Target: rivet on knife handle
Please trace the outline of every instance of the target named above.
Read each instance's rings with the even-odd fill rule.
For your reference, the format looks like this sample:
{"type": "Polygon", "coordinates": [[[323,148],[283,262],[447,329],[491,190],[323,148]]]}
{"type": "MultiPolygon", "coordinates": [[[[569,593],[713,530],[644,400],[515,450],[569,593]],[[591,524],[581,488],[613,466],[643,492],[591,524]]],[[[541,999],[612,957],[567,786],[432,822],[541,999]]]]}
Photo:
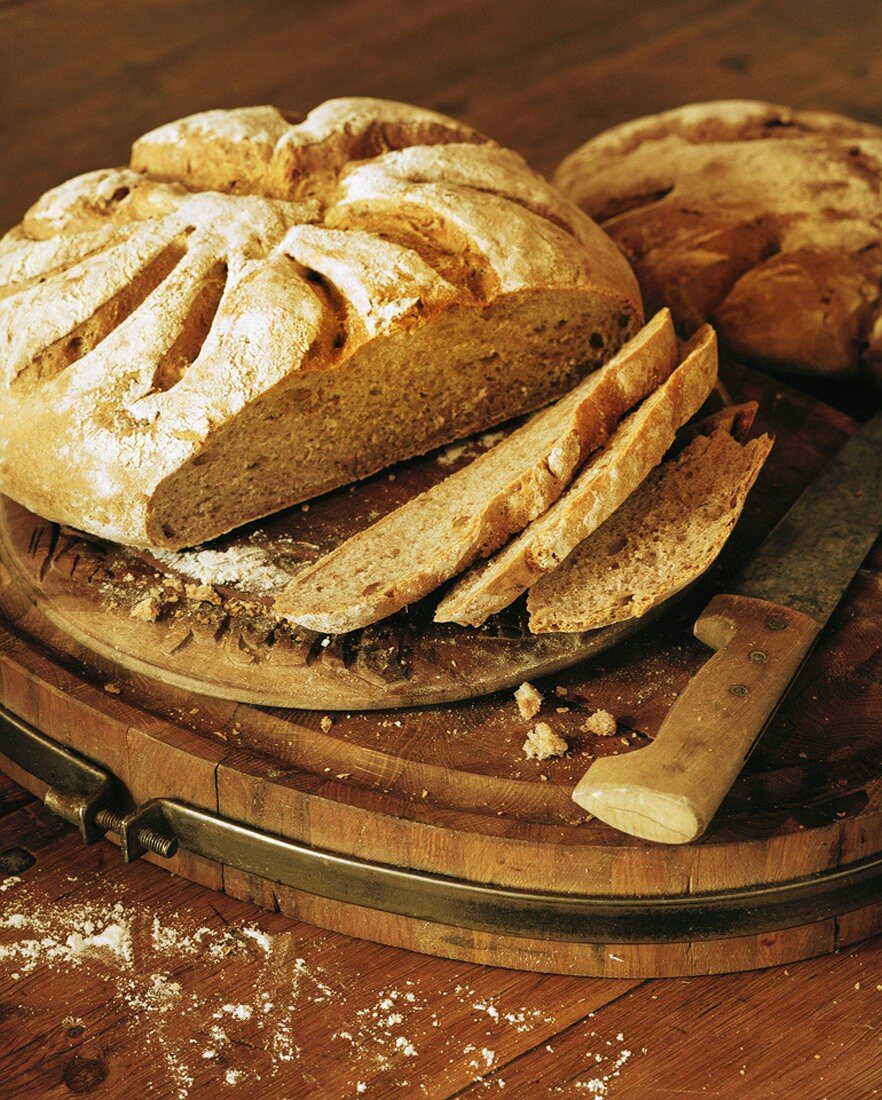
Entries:
{"type": "Polygon", "coordinates": [[[653,744],[630,754],[600,758],[590,767],[572,794],[576,802],[601,820],[630,835],[667,843],[688,843],[702,834],[729,790],[766,723],[804,661],[820,631],[820,625],[806,614],[759,599],[736,595],[718,595],[708,605],[694,625],[695,635],[716,651],[685,688],[668,713],[653,744]]]}

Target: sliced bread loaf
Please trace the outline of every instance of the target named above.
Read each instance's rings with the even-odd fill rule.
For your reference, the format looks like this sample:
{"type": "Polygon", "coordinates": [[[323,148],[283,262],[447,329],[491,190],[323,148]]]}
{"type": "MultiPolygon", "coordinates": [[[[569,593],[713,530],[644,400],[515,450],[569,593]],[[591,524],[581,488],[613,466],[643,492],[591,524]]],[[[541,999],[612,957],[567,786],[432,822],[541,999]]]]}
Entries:
{"type": "Polygon", "coordinates": [[[0,242],[0,490],[41,515],[116,541],[158,547],[186,547],[410,457],[546,405],[611,356],[641,324],[640,294],[626,260],[607,236],[516,156],[454,120],[409,105],[355,98],[330,101],[302,119],[268,107],[206,112],[162,127],[136,142],[131,167],[89,173],[49,191],[0,242]]]}
{"type": "Polygon", "coordinates": [[[772,440],[764,435],[742,446],[724,426],[708,436],[697,436],[680,455],[659,465],[616,513],[580,544],[560,568],[544,577],[529,592],[530,629],[535,633],[591,630],[644,614],[701,575],[715,560],[740,516],[746,498],[772,446],[772,440]]]}
{"type": "Polygon", "coordinates": [[[591,459],[561,498],[490,561],[474,569],[459,581],[439,604],[435,620],[476,626],[508,605],[546,573],[557,568],[573,549],[620,506],[660,461],[672,443],[677,429],[701,407],[714,385],[717,373],[716,339],[712,329],[704,327],[687,346],[684,359],[667,381],[619,426],[602,450],[591,459]]]}
{"type": "Polygon", "coordinates": [[[661,311],[605,366],[581,382],[575,389],[470,464],[354,536],[295,577],[275,603],[278,614],[309,629],[337,633],[363,627],[424,596],[482,556],[490,554],[558,498],[591,451],[602,445],[626,411],[666,380],[677,361],[677,344],[668,310],[661,311]]]}

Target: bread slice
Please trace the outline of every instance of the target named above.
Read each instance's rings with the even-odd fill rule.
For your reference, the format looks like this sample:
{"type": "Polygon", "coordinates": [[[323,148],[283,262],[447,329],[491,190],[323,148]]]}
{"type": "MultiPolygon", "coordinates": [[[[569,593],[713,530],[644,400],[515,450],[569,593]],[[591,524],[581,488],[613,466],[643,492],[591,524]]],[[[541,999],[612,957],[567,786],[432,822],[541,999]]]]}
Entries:
{"type": "Polygon", "coordinates": [[[644,614],[700,576],[715,561],[741,514],[745,500],[773,444],[766,434],[742,446],[724,426],[709,435],[695,438],[678,457],[663,462],[613,516],[578,546],[560,568],[544,577],[529,593],[530,629],[535,633],[591,630],[644,614]]]}
{"type": "Polygon", "coordinates": [[[295,577],[275,603],[278,614],[309,629],[337,633],[363,627],[424,596],[477,559],[490,554],[558,498],[590,451],[602,445],[625,412],[668,378],[677,360],[677,342],[668,311],[662,310],[606,365],[580,383],[573,391],[465,467],[360,532],[295,577]]]}
{"type": "Polygon", "coordinates": [[[405,104],[355,98],[331,101],[300,118],[266,107],[207,112],[171,123],[136,141],[131,167],[91,172],[48,192],[0,242],[0,490],[42,516],[121,543],[171,548],[185,547],[544,405],[565,393],[618,350],[642,323],[639,291],[625,259],[606,235],[515,155],[455,120],[405,104]]]}
{"type": "Polygon", "coordinates": [[[705,325],[687,346],[684,359],[666,382],[618,427],[603,449],[592,458],[562,497],[489,562],[472,570],[453,587],[437,608],[435,621],[477,626],[505,607],[548,572],[557,568],[578,544],[614,512],[664,456],[673,441],[677,429],[699,409],[715,384],[717,372],[716,340],[713,331],[705,325]]]}

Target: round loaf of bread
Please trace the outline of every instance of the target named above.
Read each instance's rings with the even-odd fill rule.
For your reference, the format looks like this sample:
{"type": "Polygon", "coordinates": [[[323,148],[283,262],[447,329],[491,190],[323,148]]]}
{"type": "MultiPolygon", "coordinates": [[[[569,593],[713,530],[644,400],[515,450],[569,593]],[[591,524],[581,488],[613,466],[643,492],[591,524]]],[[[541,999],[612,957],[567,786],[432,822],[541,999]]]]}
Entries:
{"type": "Polygon", "coordinates": [[[722,343],[735,355],[791,371],[823,375],[848,375],[864,369],[882,381],[882,312],[879,293],[882,274],[882,129],[833,114],[796,111],[762,102],[726,101],[692,105],[624,124],[596,136],[562,162],[555,176],[558,186],[606,229],[633,263],[649,310],[667,304],[685,335],[707,320],[716,326],[722,343]]]}
{"type": "Polygon", "coordinates": [[[199,542],[546,403],[614,353],[641,324],[637,282],[618,249],[596,225],[514,155],[460,123],[426,110],[371,98],[327,101],[303,119],[267,106],[199,114],[161,127],[135,142],[130,167],[85,174],[45,194],[0,243],[0,490],[40,515],[122,543],[175,548],[199,542]]]}

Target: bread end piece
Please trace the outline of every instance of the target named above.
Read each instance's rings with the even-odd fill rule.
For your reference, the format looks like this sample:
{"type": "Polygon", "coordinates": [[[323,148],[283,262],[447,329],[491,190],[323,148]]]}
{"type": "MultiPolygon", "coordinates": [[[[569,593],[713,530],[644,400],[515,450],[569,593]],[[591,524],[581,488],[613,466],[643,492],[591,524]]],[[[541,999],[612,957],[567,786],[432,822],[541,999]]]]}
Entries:
{"type": "Polygon", "coordinates": [[[612,517],[579,545],[559,569],[543,578],[529,593],[530,630],[535,633],[586,631],[643,615],[702,575],[718,556],[742,512],[745,501],[771,449],[773,441],[766,434],[741,446],[724,426],[708,436],[697,436],[679,456],[662,463],[612,517]]]}

